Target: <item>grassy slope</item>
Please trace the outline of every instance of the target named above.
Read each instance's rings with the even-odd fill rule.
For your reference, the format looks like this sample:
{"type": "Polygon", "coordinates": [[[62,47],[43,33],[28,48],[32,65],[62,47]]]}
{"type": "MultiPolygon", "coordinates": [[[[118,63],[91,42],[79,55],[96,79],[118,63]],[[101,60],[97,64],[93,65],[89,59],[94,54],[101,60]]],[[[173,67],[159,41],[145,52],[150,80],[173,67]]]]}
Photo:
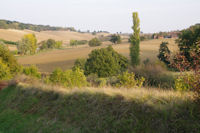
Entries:
{"type": "Polygon", "coordinates": [[[48,133],[64,132],[71,133],[117,133],[175,133],[197,133],[200,129],[200,116],[197,115],[196,106],[192,101],[192,93],[182,93],[171,91],[150,90],[144,89],[134,89],[130,90],[122,89],[123,90],[107,88],[103,89],[97,88],[91,88],[68,90],[60,88],[54,88],[42,85],[32,86],[22,84],[16,87],[10,87],[0,91],[0,132],[7,133],[27,133],[25,132],[33,133],[37,132],[48,133]]]}
{"type": "Polygon", "coordinates": [[[84,33],[73,32],[67,31],[45,31],[37,32],[29,30],[23,30],[7,29],[0,29],[0,39],[3,39],[11,41],[20,41],[23,36],[24,35],[30,33],[34,33],[36,35],[38,42],[49,39],[50,38],[57,40],[61,40],[65,43],[70,43],[68,42],[72,39],[83,40],[89,40],[94,37],[92,34],[84,33]]]}
{"type": "MultiPolygon", "coordinates": [[[[22,65],[32,64],[36,64],[42,72],[50,72],[55,69],[55,68],[60,67],[64,69],[68,69],[72,67],[74,63],[74,61],[78,58],[86,58],[90,52],[94,49],[104,47],[111,43],[105,42],[103,46],[99,47],[88,47],[90,46],[78,47],[70,48],[62,50],[55,50],[46,52],[31,56],[21,57],[18,58],[19,63],[24,64],[22,65]]],[[[177,50],[177,46],[174,42],[174,39],[158,39],[160,40],[155,40],[143,41],[140,46],[141,48],[141,59],[144,60],[147,58],[148,58],[152,61],[158,60],[157,59],[157,58],[159,46],[160,45],[162,41],[168,41],[170,50],[175,51],[177,50]]],[[[120,53],[126,56],[127,57],[129,57],[129,48],[130,44],[126,42],[121,43],[123,44],[117,45],[113,45],[113,48],[120,53]]]]}

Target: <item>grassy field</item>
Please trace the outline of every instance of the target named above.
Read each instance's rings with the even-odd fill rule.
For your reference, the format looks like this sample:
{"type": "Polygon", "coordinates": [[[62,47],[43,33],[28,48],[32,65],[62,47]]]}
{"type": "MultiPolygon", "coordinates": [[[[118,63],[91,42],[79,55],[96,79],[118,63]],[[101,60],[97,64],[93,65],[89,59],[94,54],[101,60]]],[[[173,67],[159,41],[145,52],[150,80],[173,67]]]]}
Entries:
{"type": "MultiPolygon", "coordinates": [[[[55,68],[59,67],[63,69],[68,69],[72,67],[74,63],[74,61],[78,58],[87,58],[89,53],[94,49],[99,48],[105,47],[109,44],[112,44],[109,42],[104,42],[104,45],[99,47],[92,48],[86,45],[79,47],[68,47],[62,50],[56,50],[40,53],[32,56],[18,57],[19,64],[20,63],[24,65],[29,65],[33,64],[37,65],[42,72],[50,72],[54,70],[55,68]]],[[[177,50],[177,46],[174,41],[174,39],[158,39],[156,40],[142,41],[140,46],[141,48],[141,59],[143,60],[148,58],[152,61],[153,61],[157,60],[158,50],[160,45],[162,41],[168,41],[170,50],[174,52],[175,51],[177,50]]],[[[118,45],[113,45],[113,48],[120,53],[126,56],[127,57],[129,57],[129,46],[130,44],[125,40],[122,44],[118,45]]]]}
{"type": "Polygon", "coordinates": [[[75,89],[71,90],[63,88],[49,86],[36,82],[34,82],[27,84],[23,82],[16,86],[11,86],[0,91],[0,133],[33,133],[37,132],[46,133],[122,133],[186,133],[198,133],[200,130],[200,117],[198,114],[197,105],[194,104],[193,99],[193,92],[184,92],[168,91],[144,88],[136,89],[123,89],[101,88],[89,88],[75,89]]]}

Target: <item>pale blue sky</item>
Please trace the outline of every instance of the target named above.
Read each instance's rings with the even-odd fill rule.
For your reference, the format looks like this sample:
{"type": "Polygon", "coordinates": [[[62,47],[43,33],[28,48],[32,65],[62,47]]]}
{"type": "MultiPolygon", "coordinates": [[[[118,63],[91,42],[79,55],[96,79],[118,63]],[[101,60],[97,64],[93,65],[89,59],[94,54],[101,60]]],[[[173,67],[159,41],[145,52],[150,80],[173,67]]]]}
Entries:
{"type": "Polygon", "coordinates": [[[26,23],[41,24],[56,26],[65,26],[69,27],[71,26],[77,29],[86,30],[88,29],[92,31],[95,30],[105,30],[111,32],[132,32],[131,25],[132,27],[132,11],[138,11],[141,23],[141,30],[146,33],[152,32],[167,31],[187,28],[191,25],[198,23],[200,23],[200,0],[1,0],[0,19],[14,20],[26,23]]]}

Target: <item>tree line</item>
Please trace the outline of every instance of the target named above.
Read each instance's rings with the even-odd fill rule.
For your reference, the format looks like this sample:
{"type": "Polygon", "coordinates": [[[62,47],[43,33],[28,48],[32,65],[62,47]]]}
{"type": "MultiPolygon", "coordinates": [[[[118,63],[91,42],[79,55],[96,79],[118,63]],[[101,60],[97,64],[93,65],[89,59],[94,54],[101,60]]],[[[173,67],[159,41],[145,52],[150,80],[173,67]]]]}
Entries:
{"type": "Polygon", "coordinates": [[[4,20],[0,20],[0,29],[15,29],[24,30],[24,29],[36,31],[40,32],[41,31],[45,31],[49,30],[54,31],[63,30],[76,31],[74,27],[67,27],[65,28],[61,27],[57,27],[46,25],[40,25],[28,24],[15,21],[4,20]]]}

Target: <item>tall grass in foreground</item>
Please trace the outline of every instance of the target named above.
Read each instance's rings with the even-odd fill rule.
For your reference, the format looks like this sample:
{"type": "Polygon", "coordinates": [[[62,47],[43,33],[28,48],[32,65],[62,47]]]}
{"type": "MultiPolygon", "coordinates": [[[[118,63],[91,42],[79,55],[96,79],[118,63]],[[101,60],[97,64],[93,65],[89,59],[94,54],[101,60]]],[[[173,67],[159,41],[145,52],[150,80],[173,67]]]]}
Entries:
{"type": "Polygon", "coordinates": [[[88,88],[88,87],[80,89],[66,89],[48,86],[34,81],[29,80],[25,81],[23,78],[18,81],[23,81],[23,85],[21,82],[18,86],[11,86],[0,91],[0,132],[12,133],[14,132],[27,133],[43,132],[54,133],[60,132],[73,133],[102,133],[106,132],[113,133],[128,133],[132,132],[137,133],[149,133],[153,132],[160,133],[181,133],[190,132],[195,133],[200,131],[200,117],[197,109],[197,105],[193,103],[193,92],[181,92],[158,90],[141,88],[135,89],[123,89],[101,88],[88,88]]]}

